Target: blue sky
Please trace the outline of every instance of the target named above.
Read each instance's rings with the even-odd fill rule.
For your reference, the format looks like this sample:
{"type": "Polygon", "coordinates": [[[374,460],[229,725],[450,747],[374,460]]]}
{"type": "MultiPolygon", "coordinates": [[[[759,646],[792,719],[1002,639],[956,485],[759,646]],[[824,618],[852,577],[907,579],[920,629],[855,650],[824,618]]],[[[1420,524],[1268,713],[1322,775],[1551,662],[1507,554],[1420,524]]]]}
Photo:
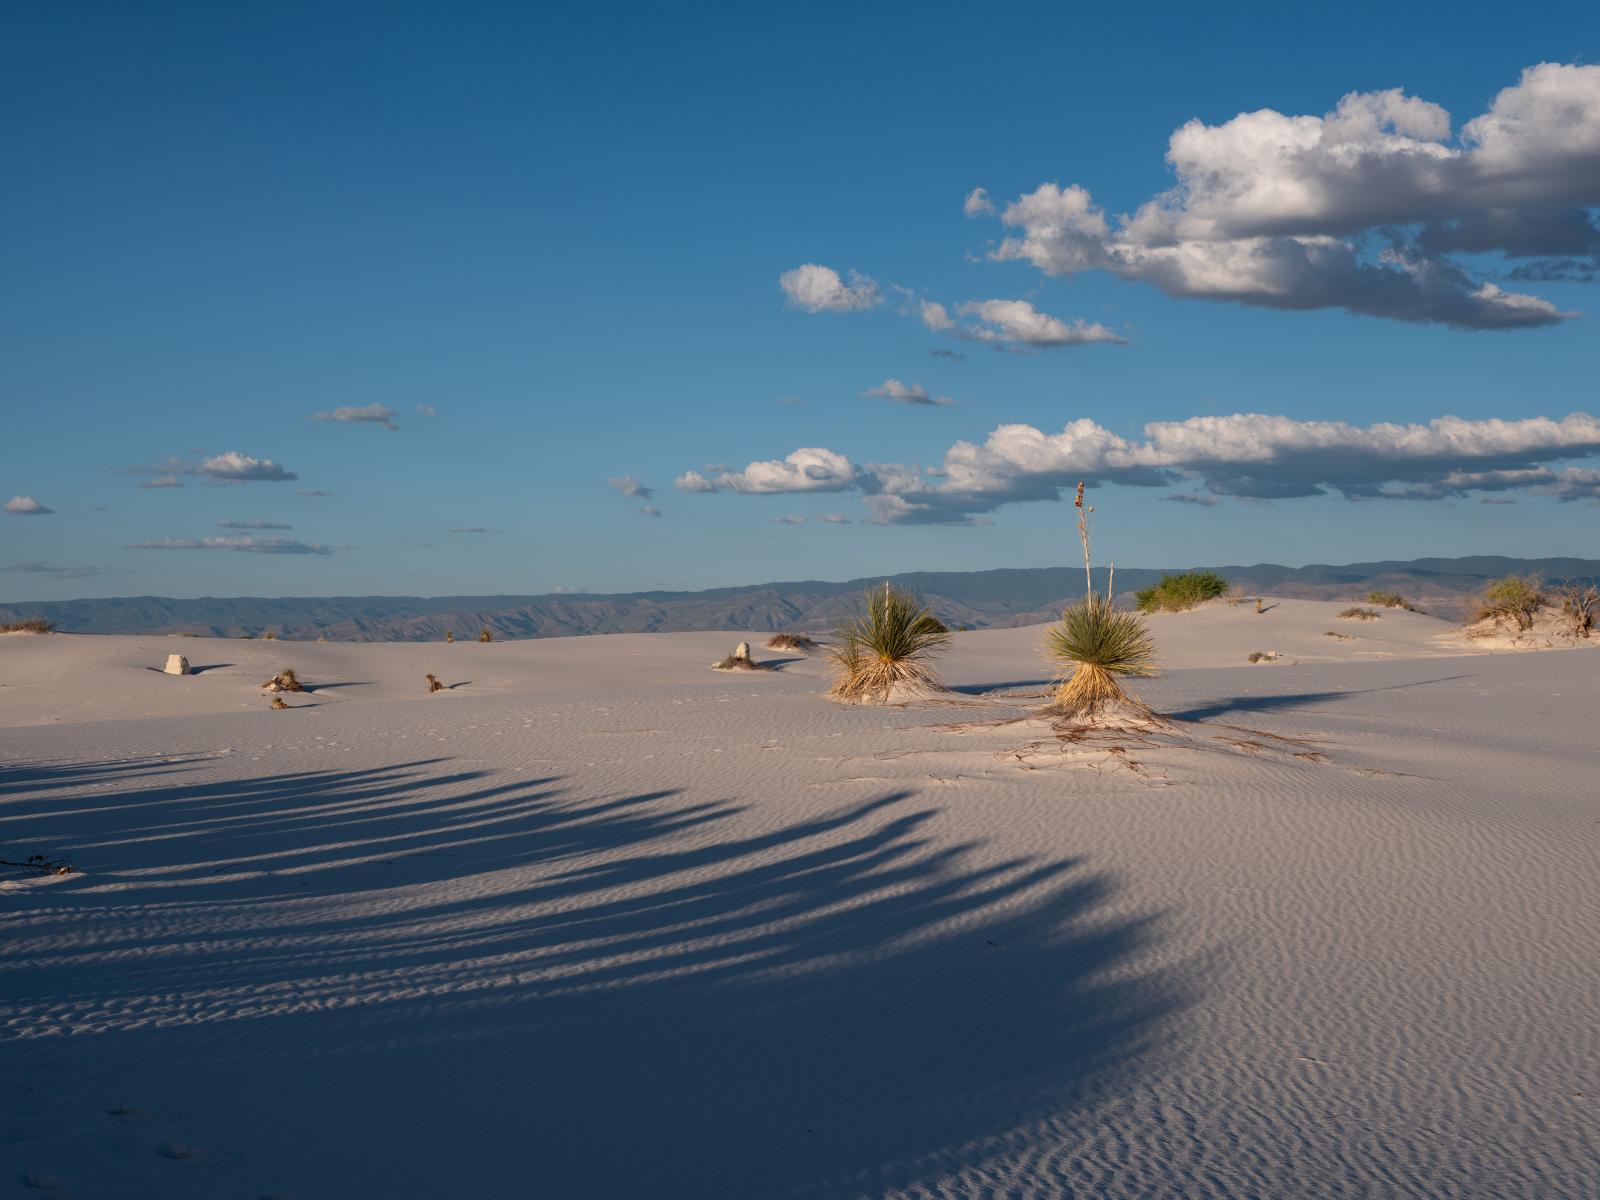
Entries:
{"type": "Polygon", "coordinates": [[[0,194],[2,386],[0,600],[99,595],[495,593],[700,587],[905,570],[1055,565],[1077,554],[1062,480],[1091,478],[1098,548],[1124,565],[1307,562],[1478,553],[1598,555],[1595,419],[1597,354],[1594,214],[1600,190],[1600,19],[1591,6],[1415,8],[1342,6],[1336,18],[1273,6],[1085,11],[1068,5],[569,8],[517,5],[62,5],[10,6],[0,47],[0,137],[11,177],[0,194]],[[779,279],[808,264],[838,273],[839,291],[793,290],[779,279]]]}

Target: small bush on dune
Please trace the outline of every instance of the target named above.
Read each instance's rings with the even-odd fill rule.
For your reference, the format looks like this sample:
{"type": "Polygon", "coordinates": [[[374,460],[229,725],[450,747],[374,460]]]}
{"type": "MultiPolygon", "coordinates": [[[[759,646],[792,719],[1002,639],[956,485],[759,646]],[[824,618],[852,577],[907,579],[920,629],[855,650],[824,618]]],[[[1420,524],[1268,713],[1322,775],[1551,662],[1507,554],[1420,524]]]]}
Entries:
{"type": "Polygon", "coordinates": [[[280,695],[273,695],[270,701],[270,707],[275,710],[281,710],[289,708],[285,700],[280,695]]]}
{"type": "Polygon", "coordinates": [[[1379,619],[1380,615],[1375,609],[1359,606],[1353,606],[1342,611],[1338,615],[1340,619],[1371,620],[1379,619]]]}
{"type": "Polygon", "coordinates": [[[1418,610],[1400,593],[1382,590],[1372,590],[1366,596],[1367,603],[1381,607],[1399,609],[1410,612],[1414,612],[1418,610]]]}
{"type": "Polygon", "coordinates": [[[480,632],[478,639],[479,643],[490,643],[492,640],[492,632],[485,626],[480,632]]]}
{"type": "Polygon", "coordinates": [[[1247,661],[1252,664],[1276,661],[1280,655],[1275,651],[1270,652],[1252,652],[1248,657],[1247,661]]]}
{"type": "Polygon", "coordinates": [[[1499,623],[1512,622],[1521,631],[1532,630],[1535,614],[1548,603],[1548,599],[1541,590],[1539,577],[1533,575],[1525,576],[1505,576],[1487,585],[1481,594],[1473,618],[1475,622],[1489,620],[1499,623]]]}
{"type": "Polygon", "coordinates": [[[725,671],[730,670],[770,670],[773,664],[757,661],[752,657],[749,643],[741,640],[730,655],[712,664],[712,669],[725,671]]]}
{"type": "Polygon", "coordinates": [[[292,668],[284,668],[271,679],[262,685],[263,690],[275,692],[299,692],[304,691],[304,686],[298,679],[292,668]]]}
{"type": "Polygon", "coordinates": [[[444,689],[444,685],[431,673],[427,673],[425,677],[427,685],[427,691],[431,694],[444,689]]]}
{"type": "Polygon", "coordinates": [[[1204,571],[1173,575],[1166,575],[1156,584],[1135,593],[1136,607],[1142,612],[1178,612],[1190,609],[1208,600],[1224,596],[1228,591],[1228,582],[1216,572],[1204,571]]]}
{"type": "Polygon", "coordinates": [[[1157,675],[1156,649],[1147,624],[1137,612],[1119,610],[1114,603],[1114,583],[1109,576],[1104,595],[1093,591],[1087,514],[1094,509],[1084,504],[1084,483],[1078,483],[1075,504],[1085,561],[1086,593],[1081,601],[1065,609],[1062,619],[1047,635],[1046,653],[1061,668],[1071,668],[1071,674],[1060,685],[1046,713],[1092,724],[1113,709],[1121,709],[1137,718],[1148,719],[1155,716],[1146,704],[1122,690],[1120,679],[1157,675]]]}
{"type": "Polygon", "coordinates": [[[781,633],[773,636],[766,644],[767,649],[792,651],[808,653],[818,648],[819,643],[807,636],[781,633]]]}
{"type": "Polygon", "coordinates": [[[17,622],[0,624],[0,633],[24,633],[45,634],[52,633],[54,629],[53,623],[43,618],[37,617],[30,617],[17,622]]]}
{"type": "Polygon", "coordinates": [[[846,703],[885,703],[942,689],[942,684],[928,662],[947,646],[951,634],[926,611],[914,594],[885,582],[881,589],[868,590],[862,610],[841,625],[829,654],[835,675],[828,696],[846,703]]]}
{"type": "Polygon", "coordinates": [[[1347,634],[1329,630],[1325,632],[1324,636],[1338,640],[1354,640],[1354,635],[1347,634]]]}
{"type": "Polygon", "coordinates": [[[1593,584],[1568,583],[1552,589],[1552,597],[1561,604],[1562,613],[1573,636],[1587,639],[1600,619],[1600,588],[1593,584]]]}

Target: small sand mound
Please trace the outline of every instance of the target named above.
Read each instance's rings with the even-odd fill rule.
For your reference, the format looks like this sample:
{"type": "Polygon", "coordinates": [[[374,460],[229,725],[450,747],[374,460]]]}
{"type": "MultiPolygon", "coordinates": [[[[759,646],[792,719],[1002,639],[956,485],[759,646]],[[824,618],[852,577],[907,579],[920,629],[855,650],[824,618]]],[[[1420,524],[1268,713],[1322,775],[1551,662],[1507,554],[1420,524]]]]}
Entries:
{"type": "Polygon", "coordinates": [[[1517,628],[1515,621],[1504,617],[1491,617],[1466,625],[1459,631],[1458,638],[1475,649],[1508,650],[1570,649],[1600,645],[1600,638],[1579,636],[1574,630],[1572,618],[1554,608],[1545,608],[1534,614],[1532,628],[1527,630],[1517,628]]]}

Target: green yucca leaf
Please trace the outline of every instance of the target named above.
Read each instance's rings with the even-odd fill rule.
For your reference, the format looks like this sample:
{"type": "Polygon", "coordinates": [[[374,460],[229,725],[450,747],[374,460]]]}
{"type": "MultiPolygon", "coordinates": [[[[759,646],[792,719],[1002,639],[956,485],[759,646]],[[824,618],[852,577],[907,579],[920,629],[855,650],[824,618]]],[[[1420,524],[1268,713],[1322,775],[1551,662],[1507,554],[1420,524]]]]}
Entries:
{"type": "Polygon", "coordinates": [[[1156,648],[1148,628],[1140,614],[1116,609],[1109,597],[1091,593],[1082,601],[1067,608],[1061,621],[1048,633],[1047,652],[1063,667],[1092,666],[1115,676],[1130,677],[1148,677],[1156,674],[1156,648]]]}

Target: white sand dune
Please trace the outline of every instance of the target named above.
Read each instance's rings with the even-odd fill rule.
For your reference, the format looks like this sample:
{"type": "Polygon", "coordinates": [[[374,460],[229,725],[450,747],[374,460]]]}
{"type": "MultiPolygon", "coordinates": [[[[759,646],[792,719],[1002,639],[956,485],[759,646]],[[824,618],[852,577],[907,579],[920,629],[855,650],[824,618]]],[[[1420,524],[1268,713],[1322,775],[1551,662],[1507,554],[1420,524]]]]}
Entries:
{"type": "Polygon", "coordinates": [[[798,1197],[1595,1197],[1600,1089],[1600,656],[1588,651],[1472,654],[1441,621],[1387,610],[1377,622],[1338,621],[1339,604],[1279,600],[1264,613],[1217,604],[1154,622],[1170,672],[1138,690],[1175,725],[1154,735],[1063,739],[1028,708],[1047,683],[1037,628],[958,634],[942,672],[956,690],[942,701],[886,710],[828,704],[822,659],[757,649],[778,671],[713,673],[739,633],[612,636],[488,644],[327,644],[136,637],[27,637],[0,642],[0,857],[65,853],[80,873],[0,884],[7,948],[0,966],[0,1197],[798,1197]],[[258,685],[286,665],[311,689],[273,712],[258,685]],[[204,670],[184,679],[155,671],[174,650],[204,670]],[[456,687],[426,696],[427,671],[456,687]]]}

